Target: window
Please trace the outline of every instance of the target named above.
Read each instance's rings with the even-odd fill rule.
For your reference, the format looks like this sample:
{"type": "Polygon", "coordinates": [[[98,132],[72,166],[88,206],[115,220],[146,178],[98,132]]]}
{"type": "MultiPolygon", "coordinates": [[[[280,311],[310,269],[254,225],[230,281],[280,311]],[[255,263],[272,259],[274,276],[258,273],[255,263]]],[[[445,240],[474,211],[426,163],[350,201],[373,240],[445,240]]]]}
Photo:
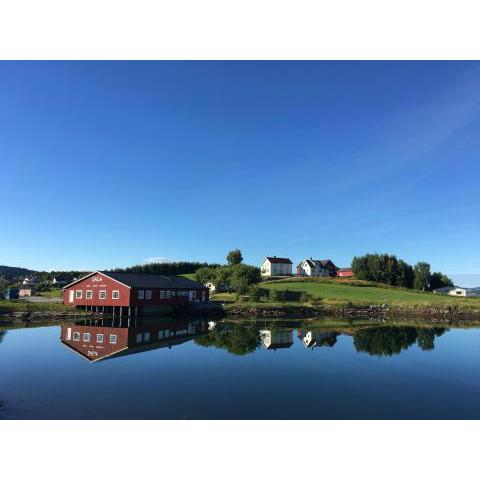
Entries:
{"type": "Polygon", "coordinates": [[[109,337],[109,343],[112,344],[116,344],[117,342],[117,335],[113,334],[110,334],[109,337]]]}
{"type": "Polygon", "coordinates": [[[166,291],[162,290],[160,292],[160,299],[164,299],[165,297],[165,292],[166,291]]]}
{"type": "Polygon", "coordinates": [[[117,300],[119,299],[119,290],[113,290],[112,293],[112,299],[117,300]]]}
{"type": "Polygon", "coordinates": [[[82,299],[83,294],[82,292],[84,291],[80,290],[76,290],[76,294],[75,295],[76,299],[82,299]]]}
{"type": "Polygon", "coordinates": [[[91,290],[86,290],[86,293],[85,298],[88,299],[92,299],[93,297],[93,291],[91,290]]]}
{"type": "Polygon", "coordinates": [[[172,297],[175,297],[176,295],[176,291],[172,291],[171,293],[172,297]]]}
{"type": "Polygon", "coordinates": [[[171,294],[172,292],[168,290],[166,292],[166,298],[169,299],[171,298],[171,294]]]}
{"type": "Polygon", "coordinates": [[[106,290],[100,290],[99,293],[99,299],[101,300],[105,300],[106,298],[106,290]]]}
{"type": "Polygon", "coordinates": [[[104,334],[98,334],[97,333],[96,338],[97,343],[103,343],[104,341],[104,334]]]}
{"type": "Polygon", "coordinates": [[[150,300],[152,297],[152,292],[151,290],[147,290],[146,293],[146,297],[144,297],[148,300],[150,300]]]}
{"type": "Polygon", "coordinates": [[[79,341],[80,339],[80,333],[78,332],[74,332],[73,335],[73,340],[75,341],[79,341]]]}
{"type": "Polygon", "coordinates": [[[145,343],[146,342],[150,341],[150,334],[149,332],[145,332],[144,335],[143,340],[144,338],[145,343]]]}
{"type": "Polygon", "coordinates": [[[160,340],[164,338],[164,333],[161,329],[158,333],[158,339],[160,339],[160,340]]]}
{"type": "Polygon", "coordinates": [[[143,300],[145,297],[145,291],[143,290],[139,290],[138,293],[138,299],[143,300]]]}
{"type": "Polygon", "coordinates": [[[91,337],[90,333],[84,333],[83,336],[83,341],[85,342],[89,342],[91,337]]]}
{"type": "Polygon", "coordinates": [[[136,342],[137,344],[142,343],[142,338],[143,338],[141,333],[138,333],[136,336],[136,342]]]}

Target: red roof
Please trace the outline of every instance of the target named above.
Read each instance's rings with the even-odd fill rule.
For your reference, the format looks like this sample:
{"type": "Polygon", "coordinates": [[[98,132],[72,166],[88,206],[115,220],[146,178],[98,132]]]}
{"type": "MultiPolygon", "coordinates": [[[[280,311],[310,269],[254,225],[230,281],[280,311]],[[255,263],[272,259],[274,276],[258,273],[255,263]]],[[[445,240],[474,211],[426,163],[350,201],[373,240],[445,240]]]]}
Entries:
{"type": "Polygon", "coordinates": [[[275,257],[266,257],[266,259],[273,263],[292,264],[291,260],[287,258],[275,257]]]}

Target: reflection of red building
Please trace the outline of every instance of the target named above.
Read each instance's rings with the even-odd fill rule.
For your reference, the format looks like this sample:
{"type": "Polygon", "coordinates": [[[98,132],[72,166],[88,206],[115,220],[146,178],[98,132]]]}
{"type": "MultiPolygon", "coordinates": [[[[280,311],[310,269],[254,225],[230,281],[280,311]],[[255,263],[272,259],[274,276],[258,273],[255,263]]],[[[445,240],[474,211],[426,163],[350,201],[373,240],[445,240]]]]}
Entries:
{"type": "Polygon", "coordinates": [[[66,324],[61,326],[61,342],[70,349],[92,362],[115,356],[142,352],[148,350],[172,346],[189,341],[197,335],[207,331],[207,325],[206,321],[184,322],[171,322],[163,321],[145,324],[138,326],[110,326],[116,322],[108,321],[92,322],[92,324],[66,324]]]}
{"type": "Polygon", "coordinates": [[[64,287],[64,304],[104,310],[119,307],[119,309],[133,307],[136,313],[140,307],[144,312],[159,306],[203,303],[209,300],[209,289],[201,284],[182,277],[161,275],[108,272],[96,271],[64,287]]]}

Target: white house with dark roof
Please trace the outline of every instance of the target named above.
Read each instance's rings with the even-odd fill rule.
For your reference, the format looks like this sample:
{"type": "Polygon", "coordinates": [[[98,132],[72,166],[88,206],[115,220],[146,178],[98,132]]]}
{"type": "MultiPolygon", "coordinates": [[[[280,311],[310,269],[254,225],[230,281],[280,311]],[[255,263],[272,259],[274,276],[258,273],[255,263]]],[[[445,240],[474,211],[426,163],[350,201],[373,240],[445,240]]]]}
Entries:
{"type": "Polygon", "coordinates": [[[274,256],[272,257],[265,257],[264,261],[261,267],[261,276],[292,276],[292,263],[289,258],[279,257],[274,256]]]}
{"type": "Polygon", "coordinates": [[[338,269],[334,263],[330,260],[315,260],[311,258],[303,260],[298,264],[296,268],[298,276],[323,277],[331,276],[335,276],[338,269]]]}

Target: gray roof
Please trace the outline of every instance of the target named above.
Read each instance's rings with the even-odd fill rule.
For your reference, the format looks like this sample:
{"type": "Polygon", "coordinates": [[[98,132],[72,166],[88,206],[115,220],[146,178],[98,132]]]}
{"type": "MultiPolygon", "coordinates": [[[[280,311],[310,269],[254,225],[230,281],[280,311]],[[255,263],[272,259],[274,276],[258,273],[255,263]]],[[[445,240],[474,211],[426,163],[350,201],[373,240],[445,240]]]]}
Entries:
{"type": "Polygon", "coordinates": [[[136,288],[185,288],[206,289],[208,288],[198,282],[193,281],[183,277],[162,275],[158,274],[147,274],[125,273],[105,271],[99,272],[128,286],[136,288]]]}

